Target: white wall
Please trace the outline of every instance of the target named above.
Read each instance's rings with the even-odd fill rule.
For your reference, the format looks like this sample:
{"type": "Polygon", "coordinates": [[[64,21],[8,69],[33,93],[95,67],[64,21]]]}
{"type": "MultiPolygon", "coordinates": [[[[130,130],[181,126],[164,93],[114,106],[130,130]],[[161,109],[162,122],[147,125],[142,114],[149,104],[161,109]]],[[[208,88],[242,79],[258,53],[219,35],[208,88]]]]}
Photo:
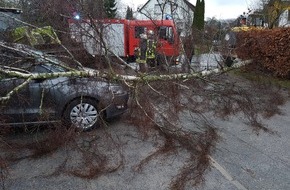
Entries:
{"type": "Polygon", "coordinates": [[[290,22],[289,18],[290,10],[286,10],[280,15],[279,22],[279,27],[290,27],[290,22]]]}
{"type": "Polygon", "coordinates": [[[165,16],[168,15],[172,16],[177,26],[181,31],[181,36],[184,36],[190,33],[191,26],[193,18],[193,12],[187,5],[183,0],[175,0],[170,2],[174,2],[177,6],[174,6],[174,4],[170,4],[168,0],[150,0],[141,11],[141,14],[139,11],[139,13],[135,15],[137,19],[165,19],[165,16]],[[171,7],[173,7],[174,12],[172,14],[171,11],[171,7]],[[162,4],[160,9],[159,3],[163,3],[162,4]],[[164,3],[166,3],[165,5],[164,7],[164,3]],[[163,13],[162,15],[162,11],[163,9],[163,13]]]}

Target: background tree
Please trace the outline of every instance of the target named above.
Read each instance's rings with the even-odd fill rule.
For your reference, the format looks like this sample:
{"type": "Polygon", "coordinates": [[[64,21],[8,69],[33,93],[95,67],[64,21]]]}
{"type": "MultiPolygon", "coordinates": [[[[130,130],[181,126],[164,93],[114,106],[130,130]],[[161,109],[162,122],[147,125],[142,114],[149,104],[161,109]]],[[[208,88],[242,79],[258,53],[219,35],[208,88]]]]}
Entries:
{"type": "Polygon", "coordinates": [[[259,0],[257,3],[256,7],[261,13],[263,17],[262,19],[268,24],[268,28],[272,29],[273,28],[278,27],[279,23],[279,20],[282,13],[289,8],[290,4],[290,2],[289,1],[277,0],[259,0]]]}
{"type": "Polygon", "coordinates": [[[125,18],[131,20],[135,19],[133,17],[133,12],[132,8],[131,8],[128,6],[127,5],[126,16],[125,18]]]}
{"type": "Polygon", "coordinates": [[[115,18],[117,14],[116,1],[114,0],[104,0],[104,8],[107,18],[115,18]]]}
{"type": "Polygon", "coordinates": [[[199,30],[203,30],[204,28],[204,23],[205,21],[204,22],[205,15],[204,17],[205,11],[205,4],[204,0],[200,1],[201,0],[197,0],[196,3],[196,7],[194,13],[193,23],[193,27],[199,30]]]}
{"type": "Polygon", "coordinates": [[[3,7],[9,7],[7,8],[15,7],[16,3],[17,2],[12,1],[2,0],[0,0],[0,6],[3,7]]]}
{"type": "Polygon", "coordinates": [[[205,1],[203,0],[201,0],[200,7],[201,11],[200,9],[199,21],[198,24],[199,22],[199,27],[200,29],[204,29],[205,19],[205,1]]]}
{"type": "Polygon", "coordinates": [[[87,17],[88,15],[93,18],[104,18],[106,17],[105,10],[104,6],[99,6],[104,4],[104,1],[102,0],[67,0],[70,2],[70,6],[75,9],[75,10],[80,12],[82,17],[87,17]]]}
{"type": "Polygon", "coordinates": [[[200,1],[201,0],[197,0],[196,3],[192,25],[191,24],[192,28],[191,35],[187,37],[187,38],[184,45],[186,54],[190,62],[193,55],[196,54],[196,56],[201,53],[201,49],[207,46],[204,46],[204,27],[205,23],[204,18],[205,8],[205,4],[204,0],[200,1]]]}
{"type": "Polygon", "coordinates": [[[282,1],[280,0],[270,0],[268,4],[267,3],[266,7],[267,19],[269,26],[270,29],[278,26],[279,23],[278,23],[280,15],[281,15],[284,10],[284,6],[282,1]]]}

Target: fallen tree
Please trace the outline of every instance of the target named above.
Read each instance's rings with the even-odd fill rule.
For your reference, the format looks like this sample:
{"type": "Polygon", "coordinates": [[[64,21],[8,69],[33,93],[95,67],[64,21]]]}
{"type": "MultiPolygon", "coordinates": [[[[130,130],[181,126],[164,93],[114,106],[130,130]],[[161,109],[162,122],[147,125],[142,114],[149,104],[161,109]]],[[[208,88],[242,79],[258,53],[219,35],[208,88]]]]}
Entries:
{"type": "MultiPolygon", "coordinates": [[[[79,70],[63,65],[65,68],[70,69],[66,72],[48,73],[25,73],[21,69],[15,70],[8,66],[0,66],[0,73],[10,76],[25,79],[25,82],[21,84],[0,99],[4,101],[9,101],[10,97],[26,85],[32,80],[62,77],[91,77],[104,78],[109,81],[116,81],[125,85],[131,90],[131,106],[129,110],[127,122],[137,127],[140,132],[145,135],[150,135],[149,130],[157,130],[166,141],[157,151],[152,153],[146,158],[136,167],[140,170],[150,161],[162,155],[173,153],[180,146],[189,153],[188,164],[185,164],[178,175],[173,179],[170,185],[172,189],[184,189],[187,183],[195,185],[202,183],[204,174],[210,164],[210,156],[213,151],[218,138],[218,132],[215,128],[213,123],[208,119],[207,114],[213,112],[215,116],[225,118],[230,115],[240,113],[248,120],[248,124],[256,131],[271,131],[262,124],[260,119],[261,115],[269,116],[279,112],[278,106],[283,103],[283,97],[276,94],[273,88],[258,84],[251,84],[245,85],[236,78],[232,78],[227,74],[226,70],[219,70],[205,71],[198,73],[187,73],[159,74],[138,73],[135,75],[123,75],[112,72],[81,68],[79,70]],[[183,126],[181,116],[188,112],[192,118],[192,128],[187,128],[183,126]],[[272,102],[274,96],[277,101],[269,108],[267,102],[272,102]]],[[[83,178],[88,178],[97,177],[100,172],[104,174],[111,171],[119,168],[121,163],[117,164],[115,168],[105,164],[106,154],[101,160],[98,155],[93,155],[89,152],[81,151],[87,158],[85,164],[88,170],[65,169],[65,173],[70,173],[83,178]],[[94,167],[97,170],[91,170],[90,167],[94,167]],[[98,165],[92,164],[97,161],[98,165]],[[102,163],[106,165],[101,167],[102,163]]],[[[37,142],[38,146],[27,144],[23,146],[17,145],[10,145],[10,147],[22,147],[22,149],[32,149],[34,153],[30,156],[38,158],[58,149],[59,146],[64,146],[70,138],[71,143],[77,142],[77,135],[71,131],[67,133],[68,137],[64,138],[65,142],[61,141],[57,141],[50,135],[43,141],[37,142]]],[[[48,56],[42,55],[42,59],[49,61],[53,64],[60,64],[48,56]]],[[[54,132],[59,133],[59,129],[54,132]]]]}

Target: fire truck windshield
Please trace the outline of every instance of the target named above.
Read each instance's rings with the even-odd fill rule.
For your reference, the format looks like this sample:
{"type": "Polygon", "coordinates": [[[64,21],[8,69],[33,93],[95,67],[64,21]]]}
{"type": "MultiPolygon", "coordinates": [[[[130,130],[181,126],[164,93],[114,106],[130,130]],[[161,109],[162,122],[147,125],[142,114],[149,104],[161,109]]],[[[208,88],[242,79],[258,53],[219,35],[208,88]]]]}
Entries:
{"type": "Polygon", "coordinates": [[[159,39],[163,39],[168,41],[169,43],[173,43],[174,41],[174,36],[173,29],[172,27],[162,26],[160,27],[159,28],[159,39]]]}

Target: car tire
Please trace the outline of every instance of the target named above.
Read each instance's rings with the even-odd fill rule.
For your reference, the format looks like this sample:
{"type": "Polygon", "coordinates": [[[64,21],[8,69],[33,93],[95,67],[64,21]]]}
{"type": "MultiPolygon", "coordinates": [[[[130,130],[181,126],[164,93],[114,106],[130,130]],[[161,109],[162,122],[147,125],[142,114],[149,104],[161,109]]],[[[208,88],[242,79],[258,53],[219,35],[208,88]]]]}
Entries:
{"type": "Polygon", "coordinates": [[[100,126],[100,122],[101,118],[100,111],[98,107],[98,103],[95,101],[91,99],[84,98],[82,99],[76,99],[69,103],[66,108],[63,114],[63,121],[65,125],[70,127],[72,126],[76,128],[77,129],[84,131],[89,131],[96,127],[100,126]]]}

